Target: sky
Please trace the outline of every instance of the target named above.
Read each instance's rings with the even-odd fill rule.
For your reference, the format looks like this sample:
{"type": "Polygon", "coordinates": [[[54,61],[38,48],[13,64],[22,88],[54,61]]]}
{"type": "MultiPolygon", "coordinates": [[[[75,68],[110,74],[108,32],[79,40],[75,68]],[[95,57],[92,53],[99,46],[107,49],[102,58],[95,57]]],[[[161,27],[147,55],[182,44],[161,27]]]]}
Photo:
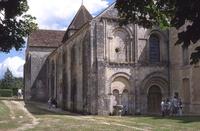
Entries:
{"type": "MultiPolygon", "coordinates": [[[[68,26],[72,20],[82,3],[82,0],[28,0],[29,10],[27,13],[33,15],[31,16],[35,16],[37,20],[35,21],[37,22],[40,29],[61,30],[66,30],[68,26]]],[[[25,62],[25,48],[24,48],[20,51],[15,51],[14,49],[9,52],[11,53],[1,53],[0,51],[0,79],[2,78],[7,68],[9,68],[12,72],[15,77],[23,77],[23,66],[25,62]]],[[[115,1],[116,0],[83,0],[84,5],[94,17],[97,15],[115,1]]]]}

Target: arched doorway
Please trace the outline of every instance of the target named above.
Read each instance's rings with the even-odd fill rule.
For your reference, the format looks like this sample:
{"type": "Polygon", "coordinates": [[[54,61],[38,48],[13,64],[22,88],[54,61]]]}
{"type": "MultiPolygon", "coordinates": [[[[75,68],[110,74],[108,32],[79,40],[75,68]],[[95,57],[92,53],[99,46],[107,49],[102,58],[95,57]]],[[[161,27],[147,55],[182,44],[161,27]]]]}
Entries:
{"type": "Polygon", "coordinates": [[[162,97],[162,95],[161,90],[159,86],[154,85],[150,87],[148,93],[147,99],[148,103],[148,113],[154,113],[152,114],[156,113],[159,113],[160,111],[160,105],[162,97]]]}
{"type": "Polygon", "coordinates": [[[141,95],[140,97],[141,105],[140,109],[142,114],[156,114],[160,113],[160,107],[161,99],[164,98],[168,98],[169,96],[169,84],[166,76],[161,73],[153,73],[148,76],[142,81],[140,91],[141,95]]]}
{"type": "Polygon", "coordinates": [[[119,105],[123,105],[124,108],[125,106],[127,110],[127,114],[129,110],[129,95],[130,85],[129,80],[122,76],[119,76],[117,77],[112,81],[110,91],[111,95],[110,104],[110,113],[113,114],[114,112],[114,106],[119,105]]]}

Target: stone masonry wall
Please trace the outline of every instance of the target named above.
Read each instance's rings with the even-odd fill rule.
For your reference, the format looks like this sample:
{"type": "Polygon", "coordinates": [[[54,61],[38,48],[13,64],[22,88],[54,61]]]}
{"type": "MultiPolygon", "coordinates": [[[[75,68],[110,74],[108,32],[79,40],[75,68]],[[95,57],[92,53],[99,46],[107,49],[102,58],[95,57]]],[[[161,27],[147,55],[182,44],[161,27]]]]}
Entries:
{"type": "Polygon", "coordinates": [[[47,76],[46,65],[46,59],[49,54],[53,51],[53,48],[47,48],[41,49],[33,48],[33,50],[30,46],[28,54],[29,58],[27,59],[29,59],[26,63],[28,69],[25,69],[25,76],[27,76],[32,75],[29,77],[25,78],[25,81],[27,81],[27,84],[25,84],[25,88],[26,100],[33,100],[40,101],[44,101],[46,102],[48,98],[46,95],[46,94],[48,91],[46,80],[47,79],[46,74],[47,76]]]}
{"type": "MultiPolygon", "coordinates": [[[[178,31],[172,28],[171,30],[170,28],[170,39],[169,37],[170,43],[170,63],[171,61],[170,68],[170,81],[172,89],[171,92],[172,96],[175,92],[179,93],[179,95],[183,102],[184,106],[183,111],[185,114],[192,113],[199,114],[200,102],[199,91],[199,86],[198,82],[200,78],[199,73],[200,73],[200,69],[199,64],[195,65],[190,65],[190,56],[196,47],[200,45],[200,42],[194,45],[192,44],[187,48],[189,49],[183,50],[183,49],[182,45],[174,45],[177,39],[177,35],[178,31]]],[[[185,29],[185,25],[180,31],[185,29]]]]}
{"type": "Polygon", "coordinates": [[[97,60],[97,83],[98,91],[97,89],[98,97],[98,114],[104,115],[108,115],[112,110],[112,90],[111,90],[113,79],[121,77],[126,77],[129,82],[129,113],[133,114],[137,112],[147,113],[147,99],[148,87],[143,87],[144,80],[148,80],[152,77],[156,78],[157,77],[162,80],[163,78],[166,85],[162,87],[160,87],[162,91],[163,97],[168,97],[169,93],[168,94],[169,89],[168,80],[168,49],[167,51],[168,43],[168,36],[167,32],[163,32],[156,28],[152,30],[148,30],[134,25],[131,25],[120,27],[115,15],[116,11],[113,11],[113,17],[107,17],[107,14],[112,15],[108,8],[108,12],[104,13],[97,18],[96,18],[94,22],[95,38],[94,36],[97,46],[96,58],[97,60]],[[122,29],[128,32],[129,38],[127,42],[131,43],[130,49],[126,51],[131,53],[126,54],[129,61],[123,62],[117,61],[118,58],[116,56],[116,62],[111,61],[115,55],[115,49],[111,49],[116,47],[111,45],[111,44],[115,45],[117,43],[111,39],[114,39],[114,30],[120,30],[122,29]],[[154,33],[159,36],[161,41],[160,46],[160,50],[161,60],[159,63],[153,64],[149,63],[149,51],[148,40],[149,36],[154,33]]]}

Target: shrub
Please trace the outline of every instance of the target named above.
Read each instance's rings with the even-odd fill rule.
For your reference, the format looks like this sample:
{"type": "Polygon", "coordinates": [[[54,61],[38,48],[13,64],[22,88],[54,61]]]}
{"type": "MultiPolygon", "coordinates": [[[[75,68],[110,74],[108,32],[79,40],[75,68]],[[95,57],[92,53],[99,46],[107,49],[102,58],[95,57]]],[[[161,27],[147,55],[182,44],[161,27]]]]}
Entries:
{"type": "Polygon", "coordinates": [[[13,96],[17,96],[18,88],[12,88],[13,94],[13,96]]]}
{"type": "Polygon", "coordinates": [[[10,89],[0,89],[0,96],[3,97],[12,97],[13,95],[13,91],[10,89]]]}

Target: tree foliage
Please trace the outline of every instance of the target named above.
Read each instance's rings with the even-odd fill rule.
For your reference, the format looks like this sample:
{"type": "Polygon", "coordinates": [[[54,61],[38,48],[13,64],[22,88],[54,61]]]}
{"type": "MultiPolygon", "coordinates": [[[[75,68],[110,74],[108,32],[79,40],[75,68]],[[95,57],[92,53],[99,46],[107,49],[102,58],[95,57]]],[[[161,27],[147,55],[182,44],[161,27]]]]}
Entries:
{"type": "Polygon", "coordinates": [[[35,17],[33,17],[30,15],[26,14],[29,8],[27,2],[27,0],[0,0],[0,44],[0,51],[3,52],[8,52],[13,48],[15,48],[17,51],[24,47],[25,41],[25,37],[27,37],[33,30],[37,29],[37,25],[35,22],[35,17]]]}
{"type": "Polygon", "coordinates": [[[24,85],[23,84],[23,78],[16,78],[15,76],[14,81],[14,88],[19,89],[23,89],[24,85]]]}
{"type": "MultiPolygon", "coordinates": [[[[122,24],[132,23],[133,22],[144,27],[149,28],[150,28],[155,25],[155,26],[159,26],[162,28],[170,27],[174,27],[179,30],[182,26],[187,25],[186,30],[182,30],[182,31],[178,33],[178,39],[176,43],[174,44],[184,44],[182,45],[188,47],[191,43],[196,44],[197,42],[200,38],[200,1],[198,0],[144,0],[117,0],[116,4],[116,8],[118,9],[120,17],[122,18],[122,24]]],[[[196,63],[199,61],[200,57],[200,46],[196,48],[196,50],[192,53],[191,57],[192,61],[191,64],[196,63]]]]}
{"type": "Polygon", "coordinates": [[[23,88],[23,78],[18,78],[14,77],[11,71],[7,68],[7,71],[6,71],[2,80],[0,80],[0,88],[3,89],[14,89],[15,88],[16,89],[23,88]]]}
{"type": "Polygon", "coordinates": [[[12,72],[8,69],[6,70],[8,71],[6,71],[2,80],[0,80],[0,96],[3,95],[9,94],[16,95],[17,95],[18,88],[19,89],[23,89],[24,85],[23,84],[23,78],[17,78],[13,76],[12,72]]]}
{"type": "Polygon", "coordinates": [[[1,88],[6,89],[12,89],[14,86],[14,78],[12,73],[7,67],[7,70],[4,75],[4,77],[1,81],[1,88]]]}

